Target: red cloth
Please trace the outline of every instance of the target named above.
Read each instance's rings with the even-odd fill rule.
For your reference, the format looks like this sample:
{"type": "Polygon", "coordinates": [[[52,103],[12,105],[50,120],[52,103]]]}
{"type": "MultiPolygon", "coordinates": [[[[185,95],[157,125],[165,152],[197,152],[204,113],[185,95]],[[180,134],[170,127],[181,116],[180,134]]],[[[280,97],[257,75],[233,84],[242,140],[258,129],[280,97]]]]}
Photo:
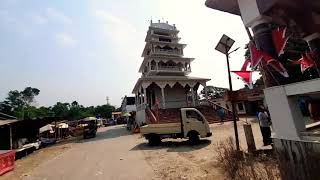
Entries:
{"type": "Polygon", "coordinates": [[[248,66],[250,63],[250,59],[246,59],[241,69],[241,71],[246,71],[248,66]]]}
{"type": "Polygon", "coordinates": [[[306,54],[302,54],[302,56],[299,60],[295,61],[291,61],[292,64],[299,64],[301,67],[301,71],[303,74],[305,70],[314,66],[315,66],[315,62],[313,58],[313,53],[304,53],[306,54]]]}
{"type": "Polygon", "coordinates": [[[276,60],[268,54],[263,51],[258,50],[253,43],[250,43],[249,48],[250,46],[251,60],[252,68],[254,69],[260,62],[262,60],[268,65],[269,65],[279,73],[283,76],[285,77],[289,77],[289,75],[287,72],[287,71],[280,62],[276,60]]]}
{"type": "Polygon", "coordinates": [[[250,87],[248,88],[252,88],[252,79],[251,77],[252,71],[231,71],[234,73],[238,75],[244,82],[245,83],[250,87]]]}
{"type": "Polygon", "coordinates": [[[13,170],[14,169],[15,155],[15,151],[11,150],[10,151],[6,151],[2,153],[1,152],[0,150],[0,175],[2,175],[9,171],[13,170]]]}
{"type": "Polygon", "coordinates": [[[251,65],[252,69],[255,69],[258,65],[260,62],[262,58],[262,54],[261,51],[257,50],[256,46],[252,43],[249,43],[249,47],[251,58],[251,65]]]}
{"type": "Polygon", "coordinates": [[[284,53],[284,49],[287,42],[289,38],[289,37],[284,36],[286,35],[286,28],[282,29],[284,28],[277,28],[272,31],[272,38],[275,49],[278,55],[279,56],[284,53]]]}

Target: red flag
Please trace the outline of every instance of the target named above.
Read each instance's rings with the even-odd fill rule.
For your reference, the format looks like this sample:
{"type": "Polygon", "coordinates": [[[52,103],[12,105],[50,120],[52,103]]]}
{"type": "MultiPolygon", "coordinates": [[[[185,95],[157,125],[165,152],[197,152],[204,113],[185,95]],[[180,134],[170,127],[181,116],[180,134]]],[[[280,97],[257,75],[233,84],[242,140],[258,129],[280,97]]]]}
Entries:
{"type": "Polygon", "coordinates": [[[270,61],[268,65],[269,65],[279,73],[283,76],[285,77],[289,77],[289,75],[287,71],[284,67],[279,61],[273,60],[274,61],[270,61]]]}
{"type": "Polygon", "coordinates": [[[270,62],[276,60],[273,58],[268,54],[263,51],[259,50],[257,50],[257,49],[253,43],[250,43],[250,49],[251,59],[251,63],[252,69],[256,68],[256,67],[262,59],[267,63],[265,64],[269,64],[270,62]]]}
{"type": "Polygon", "coordinates": [[[272,38],[275,49],[278,55],[279,56],[284,53],[284,49],[287,42],[289,38],[289,37],[284,36],[286,35],[286,28],[282,29],[284,28],[277,28],[272,31],[272,38]]]}
{"type": "Polygon", "coordinates": [[[254,43],[249,43],[249,47],[251,58],[251,68],[254,69],[255,69],[261,60],[263,56],[261,52],[262,51],[257,50],[256,45],[255,47],[254,43]]]}
{"type": "Polygon", "coordinates": [[[248,85],[251,90],[252,86],[252,81],[251,74],[252,76],[252,71],[244,71],[240,70],[242,71],[230,71],[238,75],[244,82],[244,83],[248,85]]]}
{"type": "Polygon", "coordinates": [[[280,62],[271,57],[270,55],[264,52],[262,52],[262,58],[265,63],[270,66],[279,73],[283,76],[285,77],[289,77],[289,75],[287,71],[280,62]]]}
{"type": "Polygon", "coordinates": [[[246,59],[241,69],[241,71],[246,71],[247,68],[250,63],[250,59],[246,59]]]}
{"type": "Polygon", "coordinates": [[[261,54],[262,54],[262,58],[267,65],[271,62],[276,60],[273,58],[268,54],[262,51],[261,54]]]}
{"type": "Polygon", "coordinates": [[[305,70],[314,66],[315,66],[315,62],[313,58],[313,53],[304,53],[306,54],[302,54],[302,56],[299,60],[295,61],[291,61],[292,64],[300,64],[301,68],[301,72],[304,73],[305,70]]]}

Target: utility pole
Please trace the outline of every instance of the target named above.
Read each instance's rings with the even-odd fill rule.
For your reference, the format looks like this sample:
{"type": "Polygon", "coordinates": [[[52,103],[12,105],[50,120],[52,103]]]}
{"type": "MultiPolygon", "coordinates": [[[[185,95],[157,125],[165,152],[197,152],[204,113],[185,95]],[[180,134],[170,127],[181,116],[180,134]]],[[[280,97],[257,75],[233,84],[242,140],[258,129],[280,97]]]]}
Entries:
{"type": "Polygon", "coordinates": [[[108,105],[109,105],[109,96],[106,96],[106,100],[108,105]]]}

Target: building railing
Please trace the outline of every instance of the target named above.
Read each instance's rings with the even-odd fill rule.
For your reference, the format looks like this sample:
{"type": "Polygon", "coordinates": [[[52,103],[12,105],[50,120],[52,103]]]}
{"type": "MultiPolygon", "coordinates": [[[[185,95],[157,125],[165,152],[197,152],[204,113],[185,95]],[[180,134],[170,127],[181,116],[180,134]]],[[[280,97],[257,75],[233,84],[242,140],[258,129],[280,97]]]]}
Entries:
{"type": "Polygon", "coordinates": [[[176,55],[180,55],[178,56],[183,55],[179,50],[164,49],[156,49],[155,48],[154,53],[161,54],[165,54],[176,55]]]}
{"type": "Polygon", "coordinates": [[[177,66],[160,66],[159,65],[158,70],[156,68],[156,66],[151,66],[151,71],[166,71],[177,72],[191,72],[191,69],[177,66]]]}

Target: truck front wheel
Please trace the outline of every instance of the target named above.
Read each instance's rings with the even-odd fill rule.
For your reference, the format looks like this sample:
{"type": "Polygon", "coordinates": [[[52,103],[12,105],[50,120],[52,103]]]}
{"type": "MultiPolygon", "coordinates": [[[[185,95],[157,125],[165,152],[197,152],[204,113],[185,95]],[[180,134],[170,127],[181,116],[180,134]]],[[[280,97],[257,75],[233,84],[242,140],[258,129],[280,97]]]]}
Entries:
{"type": "Polygon", "coordinates": [[[193,131],[192,131],[188,133],[189,143],[192,145],[199,143],[200,140],[199,135],[197,132],[193,131]]]}
{"type": "Polygon", "coordinates": [[[148,144],[151,146],[155,146],[160,144],[161,140],[159,135],[150,135],[148,139],[148,144]]]}

